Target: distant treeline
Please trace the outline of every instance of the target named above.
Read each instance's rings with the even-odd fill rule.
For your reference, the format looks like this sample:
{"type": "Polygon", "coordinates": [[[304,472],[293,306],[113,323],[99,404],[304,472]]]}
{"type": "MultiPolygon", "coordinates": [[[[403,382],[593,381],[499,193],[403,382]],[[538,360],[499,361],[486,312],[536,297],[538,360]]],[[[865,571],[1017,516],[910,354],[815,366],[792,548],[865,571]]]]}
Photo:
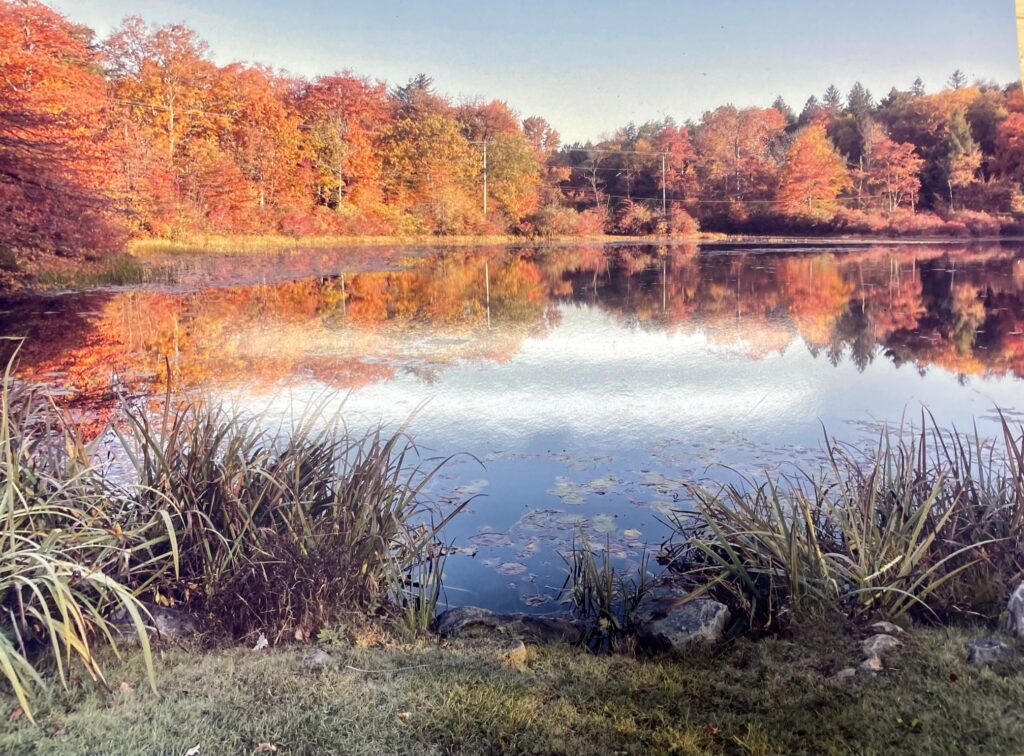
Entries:
{"type": "Polygon", "coordinates": [[[598,143],[562,145],[556,130],[541,116],[522,118],[503,101],[453,100],[437,93],[426,74],[395,87],[345,70],[307,80],[257,64],[216,65],[199,34],[183,25],[152,26],[132,16],[105,40],[35,0],[0,0],[0,265],[41,252],[70,254],[116,248],[130,236],[172,237],[200,233],[318,235],[520,234],[525,236],[729,232],[987,235],[1013,229],[1024,210],[1024,97],[1018,85],[972,84],[957,70],[941,91],[929,94],[919,79],[907,91],[894,88],[880,101],[859,83],[845,96],[832,85],[797,113],[779,98],[769,108],[724,105],[682,125],[670,119],[626,126],[598,143]]]}

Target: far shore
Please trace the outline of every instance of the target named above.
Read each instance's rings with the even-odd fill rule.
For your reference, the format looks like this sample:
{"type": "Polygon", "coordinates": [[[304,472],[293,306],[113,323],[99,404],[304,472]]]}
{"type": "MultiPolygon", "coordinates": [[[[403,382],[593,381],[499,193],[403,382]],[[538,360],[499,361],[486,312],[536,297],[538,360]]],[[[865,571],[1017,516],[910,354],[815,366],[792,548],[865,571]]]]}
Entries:
{"type": "Polygon", "coordinates": [[[298,237],[278,235],[198,235],[180,239],[138,239],[130,242],[126,250],[134,255],[200,252],[241,253],[295,249],[357,247],[459,247],[482,246],[558,246],[582,244],[627,245],[697,245],[705,247],[754,247],[768,245],[801,247],[822,245],[848,247],[879,246],[917,246],[1010,243],[1024,242],[1024,236],[991,236],[971,237],[925,236],[903,237],[842,235],[828,236],[794,236],[711,234],[693,236],[630,236],[608,235],[564,236],[532,238],[512,235],[443,236],[320,236],[298,237]]]}

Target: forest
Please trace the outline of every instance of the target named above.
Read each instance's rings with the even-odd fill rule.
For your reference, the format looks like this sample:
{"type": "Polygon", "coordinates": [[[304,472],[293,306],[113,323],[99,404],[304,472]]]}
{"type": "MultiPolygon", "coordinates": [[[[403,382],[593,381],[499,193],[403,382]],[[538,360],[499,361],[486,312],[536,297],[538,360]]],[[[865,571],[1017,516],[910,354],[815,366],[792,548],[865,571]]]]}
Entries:
{"type": "Polygon", "coordinates": [[[105,39],[35,0],[0,0],[0,200],[0,266],[9,270],[41,255],[91,255],[120,248],[131,238],[182,238],[194,234],[324,236],[520,235],[526,237],[723,233],[987,236],[1016,232],[1024,204],[1024,95],[1019,84],[971,83],[958,69],[938,91],[928,91],[920,79],[878,98],[858,82],[845,96],[835,85],[808,99],[799,112],[778,98],[768,107],[721,105],[693,121],[632,123],[597,141],[563,145],[556,128],[539,115],[523,117],[502,100],[454,100],[440,93],[425,73],[393,86],[347,69],[306,79],[254,63],[216,64],[199,32],[181,24],[155,26],[130,16],[105,39]]]}

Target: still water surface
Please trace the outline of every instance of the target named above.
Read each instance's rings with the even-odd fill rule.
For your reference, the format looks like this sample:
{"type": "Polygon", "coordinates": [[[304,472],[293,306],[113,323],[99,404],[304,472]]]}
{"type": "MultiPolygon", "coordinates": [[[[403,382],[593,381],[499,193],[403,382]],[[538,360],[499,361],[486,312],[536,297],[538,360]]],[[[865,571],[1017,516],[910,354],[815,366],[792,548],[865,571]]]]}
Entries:
{"type": "Polygon", "coordinates": [[[864,442],[905,415],[918,423],[924,406],[945,424],[996,434],[996,406],[1017,420],[1024,416],[1024,248],[1014,245],[790,249],[698,249],[693,247],[597,246],[433,251],[301,251],[276,254],[154,259],[175,284],[22,298],[0,303],[0,335],[27,336],[20,373],[54,386],[64,402],[101,424],[112,403],[112,383],[142,395],[160,390],[170,375],[173,385],[274,415],[295,414],[328,391],[337,391],[350,424],[398,423],[412,415],[411,430],[425,457],[463,452],[430,487],[439,502],[477,496],[446,536],[466,552],[449,558],[445,577],[450,603],[550,612],[564,576],[560,553],[581,529],[600,548],[607,542],[621,566],[635,564],[646,546],[655,551],[666,535],[665,516],[685,502],[687,482],[726,479],[796,463],[814,470],[821,462],[822,429],[843,440],[864,442]]]}

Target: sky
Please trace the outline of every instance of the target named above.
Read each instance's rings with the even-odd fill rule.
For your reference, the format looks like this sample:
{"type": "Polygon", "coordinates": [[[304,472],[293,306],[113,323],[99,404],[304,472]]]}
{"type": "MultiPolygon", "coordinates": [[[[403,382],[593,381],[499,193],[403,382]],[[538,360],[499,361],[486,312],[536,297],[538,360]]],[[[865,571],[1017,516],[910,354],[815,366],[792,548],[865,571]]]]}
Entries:
{"type": "Polygon", "coordinates": [[[780,94],[798,112],[810,94],[820,95],[832,82],[844,92],[858,79],[880,98],[894,85],[907,89],[918,75],[930,91],[938,89],[956,67],[972,78],[1008,83],[1019,78],[1013,4],[1010,0],[775,0],[522,0],[499,2],[383,0],[53,0],[52,6],[104,36],[128,14],[159,23],[185,22],[209,41],[216,62],[256,61],[308,77],[343,69],[401,84],[420,71],[433,76],[437,90],[458,98],[504,99],[523,116],[542,115],[560,132],[565,143],[595,139],[628,123],[671,117],[682,123],[724,103],[767,106],[780,94]]]}

